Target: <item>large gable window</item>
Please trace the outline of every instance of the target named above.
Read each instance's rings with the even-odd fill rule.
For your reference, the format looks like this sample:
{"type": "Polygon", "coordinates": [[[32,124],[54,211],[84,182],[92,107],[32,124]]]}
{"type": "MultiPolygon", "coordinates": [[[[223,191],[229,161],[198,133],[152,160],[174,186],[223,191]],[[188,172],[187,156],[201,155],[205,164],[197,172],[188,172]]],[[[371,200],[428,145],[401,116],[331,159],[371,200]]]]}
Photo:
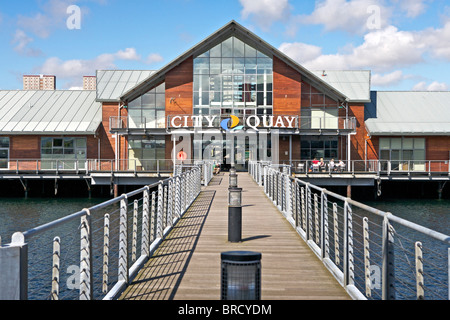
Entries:
{"type": "Polygon", "coordinates": [[[129,128],[165,128],[165,83],[162,84],[153,89],[129,103],[128,106],[128,124],[129,128]]]}
{"type": "Polygon", "coordinates": [[[272,114],[273,96],[273,63],[271,58],[235,37],[230,37],[194,59],[194,114],[209,115],[233,114],[238,116],[256,114],[272,114]]]}

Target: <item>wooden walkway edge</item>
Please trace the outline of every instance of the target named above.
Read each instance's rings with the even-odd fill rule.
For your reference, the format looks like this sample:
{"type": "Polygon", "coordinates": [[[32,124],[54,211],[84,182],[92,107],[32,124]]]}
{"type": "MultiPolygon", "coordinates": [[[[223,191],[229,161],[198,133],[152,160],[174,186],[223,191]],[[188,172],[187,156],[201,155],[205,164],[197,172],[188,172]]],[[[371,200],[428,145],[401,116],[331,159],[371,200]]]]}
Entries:
{"type": "Polygon", "coordinates": [[[238,173],[238,186],[243,188],[242,199],[242,243],[228,243],[228,173],[221,173],[214,177],[209,186],[204,188],[194,203],[162,243],[120,298],[122,300],[220,300],[220,280],[221,266],[220,253],[228,251],[254,251],[262,253],[261,268],[261,292],[262,300],[351,300],[348,294],[296,232],[253,180],[248,173],[238,173]]]}

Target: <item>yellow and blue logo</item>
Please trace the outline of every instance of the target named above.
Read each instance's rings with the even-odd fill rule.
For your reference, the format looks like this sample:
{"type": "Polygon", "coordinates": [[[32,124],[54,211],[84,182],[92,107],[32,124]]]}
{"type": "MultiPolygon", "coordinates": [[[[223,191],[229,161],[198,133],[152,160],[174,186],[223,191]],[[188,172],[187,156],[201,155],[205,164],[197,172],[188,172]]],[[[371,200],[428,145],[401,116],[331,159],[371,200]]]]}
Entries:
{"type": "Polygon", "coordinates": [[[238,126],[239,122],[239,118],[237,116],[231,115],[229,119],[222,120],[221,123],[221,127],[226,131],[234,131],[238,130],[243,129],[243,126],[238,126]]]}

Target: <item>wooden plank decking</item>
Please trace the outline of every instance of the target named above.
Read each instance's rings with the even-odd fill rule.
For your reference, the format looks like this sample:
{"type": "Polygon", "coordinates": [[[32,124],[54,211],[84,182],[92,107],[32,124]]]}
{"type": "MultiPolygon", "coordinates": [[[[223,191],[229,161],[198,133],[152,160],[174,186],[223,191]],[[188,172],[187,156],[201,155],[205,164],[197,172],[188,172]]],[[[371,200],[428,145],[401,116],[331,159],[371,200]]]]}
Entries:
{"type": "Polygon", "coordinates": [[[262,252],[261,269],[261,290],[262,300],[350,300],[349,296],[276,208],[264,194],[262,188],[257,185],[247,173],[238,173],[238,184],[243,190],[242,199],[243,210],[242,235],[243,241],[239,243],[228,243],[228,174],[221,173],[213,178],[209,186],[205,188],[185,215],[178,223],[120,298],[124,300],[220,300],[220,252],[237,250],[262,252]]]}

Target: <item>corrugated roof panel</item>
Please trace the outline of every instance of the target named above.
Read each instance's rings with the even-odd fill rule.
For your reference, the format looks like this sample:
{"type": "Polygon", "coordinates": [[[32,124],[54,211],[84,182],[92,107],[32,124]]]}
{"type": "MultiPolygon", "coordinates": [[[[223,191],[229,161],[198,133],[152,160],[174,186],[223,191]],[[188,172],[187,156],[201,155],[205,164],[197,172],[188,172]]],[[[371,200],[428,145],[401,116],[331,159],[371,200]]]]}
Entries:
{"type": "Polygon", "coordinates": [[[450,132],[450,92],[420,92],[413,91],[409,92],[374,92],[375,100],[366,106],[372,110],[376,107],[376,113],[366,120],[366,126],[372,135],[388,135],[449,134],[450,132]]]}
{"type": "Polygon", "coordinates": [[[370,71],[366,70],[317,70],[312,72],[337,90],[341,92],[346,95],[349,99],[349,101],[358,102],[370,102],[370,71]]]}
{"type": "Polygon", "coordinates": [[[131,89],[146,79],[156,71],[150,70],[98,70],[97,73],[97,101],[119,101],[122,94],[127,91],[131,89]]]}
{"type": "Polygon", "coordinates": [[[10,111],[0,121],[0,134],[63,134],[67,133],[74,134],[93,134],[97,129],[102,120],[101,103],[96,101],[96,91],[17,91],[12,94],[0,92],[4,98],[10,95],[5,104],[0,101],[0,107],[10,111]]]}

